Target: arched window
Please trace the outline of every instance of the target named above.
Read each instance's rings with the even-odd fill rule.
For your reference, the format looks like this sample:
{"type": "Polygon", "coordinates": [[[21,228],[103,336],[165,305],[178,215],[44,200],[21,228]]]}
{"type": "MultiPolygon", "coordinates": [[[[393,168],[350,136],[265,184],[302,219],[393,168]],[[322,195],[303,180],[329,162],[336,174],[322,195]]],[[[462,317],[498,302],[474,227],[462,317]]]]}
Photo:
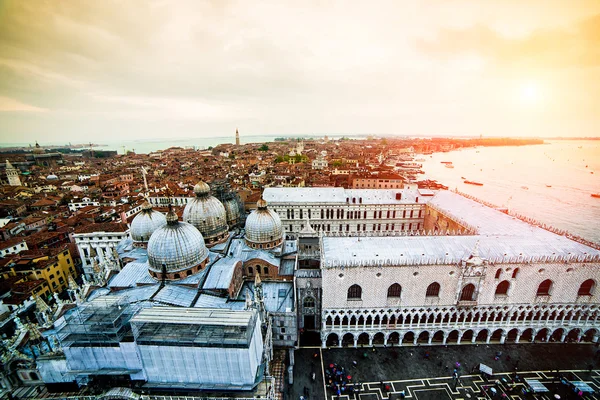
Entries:
{"type": "Polygon", "coordinates": [[[500,268],[498,269],[497,270],[495,274],[495,279],[500,279],[502,271],[502,269],[500,268]]]}
{"type": "Polygon", "coordinates": [[[513,272],[512,277],[513,279],[517,278],[518,275],[520,270],[519,268],[515,268],[515,270],[513,272]]]}
{"type": "Polygon", "coordinates": [[[263,269],[264,274],[267,275],[269,274],[269,271],[268,267],[265,266],[263,269]]]}
{"type": "Polygon", "coordinates": [[[505,280],[501,282],[497,285],[497,286],[495,294],[496,296],[501,295],[507,295],[510,284],[509,281],[505,280]]]}
{"type": "Polygon", "coordinates": [[[397,298],[401,297],[401,289],[402,291],[401,285],[397,284],[399,283],[393,283],[388,289],[388,295],[387,293],[388,298],[397,298]]]}
{"type": "Polygon", "coordinates": [[[552,281],[548,279],[539,284],[536,295],[541,296],[550,295],[550,291],[552,286],[552,281]]]}
{"type": "Polygon", "coordinates": [[[362,296],[362,289],[359,285],[355,284],[348,289],[347,295],[347,299],[350,300],[360,300],[362,296]]]}
{"type": "Polygon", "coordinates": [[[463,301],[472,301],[474,300],[475,286],[472,284],[466,284],[468,285],[464,286],[461,292],[460,300],[463,301]]]}
{"type": "Polygon", "coordinates": [[[591,279],[588,279],[582,283],[578,291],[578,296],[591,296],[595,287],[595,281],[591,279]]]}
{"type": "Polygon", "coordinates": [[[437,297],[439,296],[440,288],[440,284],[436,282],[430,284],[427,289],[426,294],[427,297],[437,297]]]}
{"type": "Polygon", "coordinates": [[[315,300],[314,298],[309,296],[305,298],[303,304],[304,308],[314,308],[315,306],[315,300]]]}
{"type": "Polygon", "coordinates": [[[248,267],[248,275],[253,275],[253,269],[252,267],[248,267]]]}

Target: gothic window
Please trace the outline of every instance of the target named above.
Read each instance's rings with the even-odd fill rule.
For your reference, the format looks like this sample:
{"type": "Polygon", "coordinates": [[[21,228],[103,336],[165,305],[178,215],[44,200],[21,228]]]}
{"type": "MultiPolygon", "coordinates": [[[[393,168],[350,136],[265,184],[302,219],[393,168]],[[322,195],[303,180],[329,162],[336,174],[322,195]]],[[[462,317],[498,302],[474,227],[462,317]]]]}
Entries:
{"type": "Polygon", "coordinates": [[[349,300],[360,300],[362,297],[362,289],[359,285],[355,284],[348,289],[347,298],[349,300]]]}
{"type": "Polygon", "coordinates": [[[541,296],[550,295],[550,291],[552,286],[552,281],[548,279],[542,282],[539,286],[536,294],[537,296],[541,296]]]}
{"type": "Polygon", "coordinates": [[[460,300],[463,301],[472,301],[474,300],[475,286],[472,284],[466,284],[468,285],[464,286],[461,292],[460,300]]]}
{"type": "Polygon", "coordinates": [[[497,269],[497,270],[495,274],[495,279],[499,279],[501,275],[502,271],[502,269],[501,268],[497,269]]]}
{"type": "Polygon", "coordinates": [[[304,308],[311,308],[315,307],[315,300],[314,298],[309,296],[305,298],[303,304],[304,308]]]}
{"type": "Polygon", "coordinates": [[[509,281],[505,280],[501,282],[497,285],[497,287],[495,293],[496,296],[501,295],[507,295],[510,284],[509,281]]]}
{"type": "Polygon", "coordinates": [[[397,284],[399,283],[393,283],[388,289],[388,295],[387,293],[388,298],[397,298],[401,297],[401,285],[397,284]]]}
{"type": "Polygon", "coordinates": [[[512,277],[513,279],[517,278],[518,275],[520,270],[519,268],[515,268],[515,270],[513,272],[512,277]]]}
{"type": "Polygon", "coordinates": [[[436,282],[430,284],[427,289],[426,294],[427,297],[437,297],[439,296],[440,288],[440,284],[436,282]]]}
{"type": "Polygon", "coordinates": [[[578,291],[578,295],[581,296],[591,296],[593,293],[593,289],[594,291],[595,284],[594,280],[590,279],[588,279],[582,283],[578,291]]]}

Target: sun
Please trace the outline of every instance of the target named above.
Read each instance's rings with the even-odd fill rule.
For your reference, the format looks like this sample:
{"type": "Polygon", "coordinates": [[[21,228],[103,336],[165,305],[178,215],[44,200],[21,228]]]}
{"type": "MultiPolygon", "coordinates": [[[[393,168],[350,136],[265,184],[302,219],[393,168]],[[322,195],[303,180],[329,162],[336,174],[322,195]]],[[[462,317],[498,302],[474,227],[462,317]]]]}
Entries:
{"type": "Polygon", "coordinates": [[[523,104],[537,104],[540,99],[540,94],[538,86],[534,83],[528,82],[521,87],[520,94],[520,98],[523,104]]]}

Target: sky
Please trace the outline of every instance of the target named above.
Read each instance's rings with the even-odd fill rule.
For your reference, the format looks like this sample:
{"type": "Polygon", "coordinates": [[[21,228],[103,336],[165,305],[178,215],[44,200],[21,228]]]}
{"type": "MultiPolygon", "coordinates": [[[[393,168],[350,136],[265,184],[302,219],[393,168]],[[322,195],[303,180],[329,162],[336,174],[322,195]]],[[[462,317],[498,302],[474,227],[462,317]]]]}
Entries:
{"type": "Polygon", "coordinates": [[[379,134],[406,135],[563,136],[600,136],[600,0],[496,0],[350,1],[120,0],[0,0],[0,143],[75,142],[208,137],[232,135],[238,127],[241,135],[379,134]]]}

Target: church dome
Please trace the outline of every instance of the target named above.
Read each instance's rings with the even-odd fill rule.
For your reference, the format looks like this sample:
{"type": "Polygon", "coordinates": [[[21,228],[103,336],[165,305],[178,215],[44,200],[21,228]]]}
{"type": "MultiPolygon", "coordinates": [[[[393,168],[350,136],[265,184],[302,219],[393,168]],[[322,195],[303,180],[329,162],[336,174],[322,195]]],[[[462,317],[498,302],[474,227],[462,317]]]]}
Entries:
{"type": "Polygon", "coordinates": [[[282,223],[278,214],[267,208],[267,202],[261,198],[257,203],[257,209],[247,217],[245,227],[245,238],[248,245],[253,248],[270,249],[275,247],[282,243],[283,239],[283,230],[282,223]]]}
{"type": "Polygon", "coordinates": [[[36,154],[45,154],[45,149],[41,147],[37,141],[36,140],[36,144],[34,150],[33,148],[33,153],[36,154]]]}
{"type": "Polygon", "coordinates": [[[147,250],[150,274],[155,278],[160,279],[164,278],[168,280],[177,280],[193,274],[203,269],[208,262],[208,251],[206,247],[201,233],[193,226],[187,223],[178,221],[177,215],[171,210],[166,217],[167,224],[157,229],[151,236],[147,246],[147,250]]]}
{"type": "Polygon", "coordinates": [[[210,195],[210,187],[206,183],[201,181],[194,188],[196,197],[189,201],[184,209],[183,216],[184,221],[193,225],[200,231],[206,242],[210,246],[223,241],[227,238],[228,229],[226,211],[222,203],[216,198],[210,195]]]}
{"type": "Polygon", "coordinates": [[[240,222],[240,210],[238,202],[235,198],[230,198],[224,202],[224,205],[226,212],[227,223],[231,228],[240,222]]]}
{"type": "Polygon", "coordinates": [[[136,215],[131,224],[130,233],[133,241],[136,246],[145,247],[151,236],[157,229],[163,227],[167,222],[166,217],[161,213],[152,209],[152,206],[148,202],[144,202],[142,206],[142,210],[136,215]]]}

